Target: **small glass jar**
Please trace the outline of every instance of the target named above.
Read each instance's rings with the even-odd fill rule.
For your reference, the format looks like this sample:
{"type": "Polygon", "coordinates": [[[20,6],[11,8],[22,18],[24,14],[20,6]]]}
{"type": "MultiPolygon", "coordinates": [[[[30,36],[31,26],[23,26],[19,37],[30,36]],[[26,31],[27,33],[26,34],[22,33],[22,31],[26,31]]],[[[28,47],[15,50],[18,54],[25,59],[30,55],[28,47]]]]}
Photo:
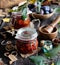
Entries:
{"type": "Polygon", "coordinates": [[[31,29],[31,28],[26,27],[24,28],[19,29],[17,33],[15,38],[17,39],[17,43],[16,44],[18,51],[23,54],[29,54],[33,53],[37,50],[38,46],[37,35],[37,33],[35,29],[31,29]]]}
{"type": "Polygon", "coordinates": [[[13,12],[11,18],[12,16],[12,20],[11,20],[13,25],[15,29],[17,29],[28,26],[30,22],[30,20],[29,19],[23,20],[22,17],[21,12],[13,12]]]}

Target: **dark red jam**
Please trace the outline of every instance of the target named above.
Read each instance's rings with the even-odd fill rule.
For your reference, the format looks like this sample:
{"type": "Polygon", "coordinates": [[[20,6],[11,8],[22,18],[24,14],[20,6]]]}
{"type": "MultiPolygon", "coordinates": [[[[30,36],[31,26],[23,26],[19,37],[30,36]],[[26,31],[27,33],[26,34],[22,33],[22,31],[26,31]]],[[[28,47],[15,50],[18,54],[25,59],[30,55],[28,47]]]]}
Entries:
{"type": "Polygon", "coordinates": [[[37,50],[38,46],[38,42],[37,39],[35,39],[33,40],[27,41],[17,40],[17,44],[16,45],[19,52],[23,54],[28,54],[32,53],[37,50]]]}

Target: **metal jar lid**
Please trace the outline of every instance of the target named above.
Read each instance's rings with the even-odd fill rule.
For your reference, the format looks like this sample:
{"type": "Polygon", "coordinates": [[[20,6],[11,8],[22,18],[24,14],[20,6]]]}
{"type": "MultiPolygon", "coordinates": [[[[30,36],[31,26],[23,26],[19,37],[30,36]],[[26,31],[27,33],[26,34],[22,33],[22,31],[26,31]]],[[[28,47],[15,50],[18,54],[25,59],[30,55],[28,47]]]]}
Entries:
{"type": "Polygon", "coordinates": [[[34,29],[27,27],[23,27],[25,28],[20,28],[17,32],[16,36],[14,37],[17,39],[24,40],[25,41],[32,40],[38,37],[36,36],[38,35],[36,31],[36,29],[34,29]]]}

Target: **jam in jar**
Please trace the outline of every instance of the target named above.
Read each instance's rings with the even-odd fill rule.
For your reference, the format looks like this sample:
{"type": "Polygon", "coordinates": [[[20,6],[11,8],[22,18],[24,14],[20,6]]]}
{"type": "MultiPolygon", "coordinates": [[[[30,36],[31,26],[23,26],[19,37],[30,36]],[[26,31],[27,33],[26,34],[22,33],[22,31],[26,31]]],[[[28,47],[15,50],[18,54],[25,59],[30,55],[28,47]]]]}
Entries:
{"type": "Polygon", "coordinates": [[[23,20],[22,17],[22,16],[19,12],[16,12],[12,13],[12,23],[15,29],[20,29],[18,28],[26,27],[30,24],[30,20],[28,19],[23,20]]]}
{"type": "Polygon", "coordinates": [[[33,51],[36,51],[38,47],[37,34],[36,30],[34,29],[28,28],[30,27],[26,27],[24,28],[20,28],[17,33],[15,38],[17,39],[16,44],[18,51],[19,52],[23,54],[30,54],[35,52],[33,51]]]}

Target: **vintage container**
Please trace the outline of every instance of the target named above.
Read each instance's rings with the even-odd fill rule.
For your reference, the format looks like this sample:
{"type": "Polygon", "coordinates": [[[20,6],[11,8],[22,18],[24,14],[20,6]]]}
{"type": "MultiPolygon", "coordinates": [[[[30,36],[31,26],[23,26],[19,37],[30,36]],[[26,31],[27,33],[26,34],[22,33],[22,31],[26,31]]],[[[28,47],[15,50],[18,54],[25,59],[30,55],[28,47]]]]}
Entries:
{"type": "Polygon", "coordinates": [[[30,20],[28,19],[23,20],[22,17],[23,17],[21,13],[22,12],[13,12],[11,17],[12,17],[11,21],[15,29],[19,29],[20,28],[29,26],[30,22],[30,20]]]}
{"type": "Polygon", "coordinates": [[[19,29],[17,33],[15,38],[17,39],[16,44],[18,51],[19,52],[23,54],[30,54],[35,52],[33,51],[36,51],[38,47],[37,35],[38,35],[35,29],[29,28],[30,27],[27,27],[19,29]]]}

